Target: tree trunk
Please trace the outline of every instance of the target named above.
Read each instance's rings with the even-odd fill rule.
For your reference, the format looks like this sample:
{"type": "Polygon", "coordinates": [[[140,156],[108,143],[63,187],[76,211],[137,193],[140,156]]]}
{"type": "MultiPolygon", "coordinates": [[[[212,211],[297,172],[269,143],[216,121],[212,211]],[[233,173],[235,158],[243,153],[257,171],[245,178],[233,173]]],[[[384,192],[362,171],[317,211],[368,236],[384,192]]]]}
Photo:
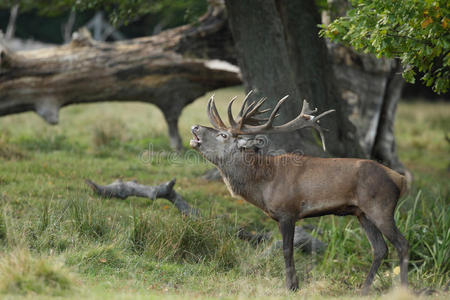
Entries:
{"type": "MultiPolygon", "coordinates": [[[[75,34],[71,43],[63,46],[13,53],[0,44],[0,116],[33,110],[51,124],[58,124],[58,112],[61,107],[76,103],[85,103],[103,101],[142,101],[154,104],[162,110],[168,124],[171,146],[178,150],[182,148],[181,140],[178,133],[177,122],[183,108],[188,104],[208,91],[227,86],[237,85],[241,83],[239,71],[228,67],[221,69],[220,65],[204,59],[192,58],[182,54],[187,40],[192,50],[196,42],[204,42],[200,37],[213,33],[217,25],[227,21],[222,17],[212,14],[204,17],[202,23],[194,28],[188,25],[164,32],[157,36],[112,43],[103,43],[92,40],[87,29],[75,34]]],[[[205,47],[196,45],[197,52],[205,47]]]]}
{"type": "MultiPolygon", "coordinates": [[[[331,154],[342,156],[362,156],[363,154],[355,137],[355,129],[346,116],[345,102],[341,101],[335,91],[334,79],[331,67],[328,61],[326,45],[323,40],[319,39],[317,25],[320,21],[320,16],[313,0],[297,1],[265,1],[264,3],[254,0],[246,1],[230,0],[226,2],[229,15],[229,20],[236,46],[243,78],[248,88],[252,88],[257,91],[256,96],[268,96],[267,106],[272,107],[280,97],[289,94],[291,98],[280,111],[279,123],[284,123],[293,118],[300,112],[302,100],[306,99],[321,111],[332,109],[336,109],[336,113],[326,117],[322,123],[322,127],[330,129],[326,134],[327,145],[331,154]]],[[[324,155],[309,131],[301,130],[293,134],[279,135],[270,137],[272,142],[268,150],[283,148],[287,151],[301,151],[313,156],[324,155]]]]}
{"type": "Polygon", "coordinates": [[[65,43],[69,43],[71,40],[72,33],[76,18],[76,14],[75,10],[71,10],[67,22],[63,25],[62,29],[63,33],[63,38],[65,43]]]}
{"type": "Polygon", "coordinates": [[[397,104],[400,98],[402,89],[404,84],[404,81],[401,75],[401,70],[400,63],[396,60],[397,67],[391,70],[391,75],[388,79],[387,83],[386,92],[383,99],[383,104],[381,108],[380,116],[373,148],[372,149],[372,158],[385,163],[389,167],[398,171],[403,174],[407,174],[408,182],[412,181],[412,174],[406,169],[397,156],[394,132],[394,123],[397,104]]]}
{"type": "Polygon", "coordinates": [[[324,153],[317,145],[317,140],[309,132],[301,131],[291,134],[271,136],[268,151],[275,149],[282,149],[288,152],[294,151],[316,156],[364,157],[373,158],[403,173],[405,170],[397,158],[392,127],[395,115],[395,108],[400,96],[402,80],[395,75],[398,70],[397,65],[389,60],[378,60],[371,56],[357,54],[350,49],[331,44],[327,45],[324,39],[319,38],[317,24],[321,23],[319,12],[313,0],[296,1],[278,0],[261,2],[254,0],[245,1],[227,0],[226,4],[229,16],[230,27],[234,38],[240,66],[246,88],[256,90],[256,97],[265,96],[269,98],[266,105],[271,108],[283,96],[289,93],[291,100],[283,104],[278,122],[283,124],[299,114],[302,99],[306,99],[321,112],[330,109],[336,109],[335,113],[324,118],[321,123],[323,127],[329,129],[325,134],[329,153],[324,153]]]}

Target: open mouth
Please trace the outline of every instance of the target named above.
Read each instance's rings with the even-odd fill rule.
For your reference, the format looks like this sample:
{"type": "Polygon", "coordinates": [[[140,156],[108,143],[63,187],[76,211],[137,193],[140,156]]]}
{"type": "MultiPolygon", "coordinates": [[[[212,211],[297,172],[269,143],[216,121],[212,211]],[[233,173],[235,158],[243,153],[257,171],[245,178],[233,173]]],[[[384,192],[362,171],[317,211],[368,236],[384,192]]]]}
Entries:
{"type": "Polygon", "coordinates": [[[196,141],[200,141],[200,140],[196,133],[194,131],[193,134],[194,138],[196,141]]]}
{"type": "Polygon", "coordinates": [[[192,129],[193,139],[191,139],[190,143],[191,147],[196,147],[200,145],[201,143],[201,141],[197,134],[192,129]]]}

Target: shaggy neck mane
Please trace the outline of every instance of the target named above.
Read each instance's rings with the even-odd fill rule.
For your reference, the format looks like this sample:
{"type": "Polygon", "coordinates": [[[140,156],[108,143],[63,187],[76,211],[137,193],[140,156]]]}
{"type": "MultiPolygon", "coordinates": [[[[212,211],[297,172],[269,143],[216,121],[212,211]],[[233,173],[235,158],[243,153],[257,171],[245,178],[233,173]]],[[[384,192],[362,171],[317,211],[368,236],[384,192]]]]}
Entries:
{"type": "Polygon", "coordinates": [[[267,179],[267,172],[273,168],[273,156],[268,156],[259,154],[253,151],[247,150],[240,150],[242,151],[237,151],[232,154],[222,162],[219,166],[224,172],[226,174],[232,176],[240,175],[240,174],[248,176],[247,181],[250,179],[256,181],[267,179]]]}
{"type": "Polygon", "coordinates": [[[259,185],[270,179],[273,172],[273,157],[261,155],[251,151],[241,150],[243,151],[236,151],[218,163],[217,165],[223,176],[230,191],[234,195],[239,195],[247,199],[252,193],[253,188],[255,185],[259,185]]]}
{"type": "Polygon", "coordinates": [[[287,154],[276,156],[264,155],[248,150],[244,150],[240,151],[237,151],[232,154],[218,163],[217,165],[223,176],[226,180],[227,185],[233,194],[237,194],[247,199],[249,195],[256,192],[252,189],[258,189],[259,187],[267,182],[272,180],[277,169],[286,165],[288,161],[294,159],[298,161],[302,159],[302,156],[291,154],[287,154]]]}

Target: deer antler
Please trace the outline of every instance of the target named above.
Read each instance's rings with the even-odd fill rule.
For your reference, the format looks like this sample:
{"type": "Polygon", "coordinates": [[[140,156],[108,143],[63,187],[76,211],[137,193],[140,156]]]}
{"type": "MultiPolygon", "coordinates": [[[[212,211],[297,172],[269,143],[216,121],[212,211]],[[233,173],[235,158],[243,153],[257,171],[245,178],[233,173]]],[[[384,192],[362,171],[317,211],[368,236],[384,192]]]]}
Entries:
{"type": "Polygon", "coordinates": [[[213,126],[217,129],[227,129],[227,126],[225,125],[221,119],[214,102],[214,93],[210,98],[207,105],[207,114],[210,121],[213,126]]]}
{"type": "Polygon", "coordinates": [[[260,110],[259,109],[266,100],[266,98],[262,98],[257,102],[253,102],[249,105],[246,104],[248,100],[253,91],[251,90],[245,97],[239,113],[235,121],[232,112],[232,105],[236,99],[234,96],[229,103],[228,108],[228,117],[231,129],[240,131],[244,124],[251,125],[255,125],[253,126],[259,125],[268,120],[266,119],[259,119],[255,117],[262,114],[263,114],[271,110],[270,109],[260,110]]]}
{"type": "Polygon", "coordinates": [[[253,135],[263,133],[277,133],[294,131],[302,128],[311,127],[317,130],[319,133],[324,151],[326,151],[325,140],[323,131],[319,124],[319,120],[323,117],[335,111],[334,109],[326,111],[316,116],[311,115],[317,112],[317,109],[312,110],[308,102],[304,99],[301,113],[296,118],[280,126],[273,126],[274,119],[278,116],[278,112],[282,104],[287,100],[288,96],[286,96],[279,100],[277,104],[272,111],[268,119],[259,119],[255,117],[270,111],[268,110],[258,110],[267,99],[263,98],[257,102],[247,105],[248,98],[251,92],[245,98],[236,120],[234,119],[231,111],[232,105],[236,98],[233,98],[228,105],[228,115],[230,126],[228,129],[233,135],[253,135]]]}

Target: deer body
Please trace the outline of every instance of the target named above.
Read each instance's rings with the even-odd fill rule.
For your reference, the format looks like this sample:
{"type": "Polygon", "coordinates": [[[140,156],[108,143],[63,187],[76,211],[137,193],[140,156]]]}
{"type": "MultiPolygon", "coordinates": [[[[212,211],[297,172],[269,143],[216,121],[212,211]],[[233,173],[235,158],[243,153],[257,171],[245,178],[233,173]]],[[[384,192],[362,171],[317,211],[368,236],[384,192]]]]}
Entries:
{"type": "MultiPolygon", "coordinates": [[[[232,195],[237,195],[263,210],[276,221],[286,215],[291,215],[297,219],[320,216],[330,214],[340,215],[359,214],[362,207],[373,205],[370,200],[377,197],[377,194],[385,192],[389,188],[393,194],[402,194],[406,187],[405,177],[372,160],[344,158],[322,158],[302,156],[294,154],[288,154],[277,156],[264,156],[259,154],[243,152],[236,153],[217,165],[232,195]]],[[[385,207],[391,203],[382,201],[377,204],[385,207]]]]}
{"type": "Polygon", "coordinates": [[[399,255],[401,270],[401,282],[407,285],[408,243],[395,226],[394,213],[399,198],[406,190],[406,180],[402,175],[374,161],[363,159],[341,158],[321,158],[290,154],[272,156],[259,154],[253,147],[253,139],[239,136],[264,132],[291,130],[311,126],[320,131],[324,146],[323,134],[317,124],[318,119],[331,111],[325,112],[315,118],[304,111],[310,111],[306,101],[299,117],[284,125],[273,127],[271,123],[284,97],[275,108],[268,120],[260,120],[253,117],[261,113],[258,109],[262,101],[245,107],[246,100],[239,114],[239,120],[235,121],[231,114],[231,102],[228,109],[231,128],[226,127],[219,117],[212,99],[208,104],[208,114],[215,129],[196,125],[192,129],[194,137],[190,144],[208,160],[217,166],[232,195],[238,195],[254,205],[262,209],[265,213],[278,222],[283,239],[283,249],[286,267],[286,284],[289,289],[294,290],[299,287],[293,260],[293,242],[295,222],[301,219],[331,214],[340,215],[355,215],[364,229],[373,249],[374,259],[363,287],[363,293],[367,292],[383,259],[387,254],[387,247],[383,238],[383,234],[395,247],[399,255]]]}

